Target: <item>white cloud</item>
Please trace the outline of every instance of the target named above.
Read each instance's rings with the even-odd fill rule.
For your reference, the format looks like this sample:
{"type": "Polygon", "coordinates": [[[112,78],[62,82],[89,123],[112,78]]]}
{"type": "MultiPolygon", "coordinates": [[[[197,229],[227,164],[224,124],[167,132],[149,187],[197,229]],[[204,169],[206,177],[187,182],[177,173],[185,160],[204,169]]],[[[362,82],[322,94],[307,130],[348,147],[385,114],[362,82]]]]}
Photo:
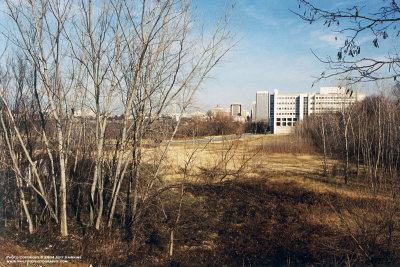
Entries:
{"type": "Polygon", "coordinates": [[[318,36],[318,40],[322,41],[323,42],[327,45],[336,49],[340,48],[343,44],[344,41],[343,41],[341,37],[334,33],[329,33],[331,34],[325,34],[318,36]]]}
{"type": "Polygon", "coordinates": [[[266,14],[261,10],[255,6],[250,4],[247,2],[239,1],[240,8],[249,16],[254,19],[258,21],[263,25],[265,26],[269,26],[278,27],[279,25],[278,20],[276,17],[266,14]]]}
{"type": "Polygon", "coordinates": [[[366,36],[365,36],[357,40],[357,43],[358,45],[362,45],[366,43],[371,43],[372,45],[372,41],[376,38],[375,37],[374,35],[368,35],[366,36]]]}

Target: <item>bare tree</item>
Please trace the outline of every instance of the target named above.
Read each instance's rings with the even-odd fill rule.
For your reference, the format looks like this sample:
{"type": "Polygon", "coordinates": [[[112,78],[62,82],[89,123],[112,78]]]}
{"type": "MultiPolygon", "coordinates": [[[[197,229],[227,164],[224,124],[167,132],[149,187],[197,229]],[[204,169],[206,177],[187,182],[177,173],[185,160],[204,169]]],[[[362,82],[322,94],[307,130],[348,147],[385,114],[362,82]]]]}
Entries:
{"type": "Polygon", "coordinates": [[[327,150],[326,133],[326,125],[324,121],[324,117],[326,116],[321,116],[321,133],[323,145],[323,176],[326,177],[328,173],[327,155],[327,150]]]}
{"type": "MultiPolygon", "coordinates": [[[[66,48],[63,36],[71,7],[71,1],[60,2],[58,1],[32,1],[28,3],[7,1],[8,15],[10,19],[14,24],[12,29],[5,33],[7,38],[31,60],[39,79],[34,86],[34,94],[39,95],[38,91],[44,94],[39,94],[46,97],[40,101],[49,104],[49,110],[41,110],[40,113],[45,113],[50,115],[50,119],[54,121],[56,146],[60,183],[59,197],[61,201],[60,212],[61,235],[68,236],[67,217],[67,175],[68,147],[70,135],[70,128],[71,124],[67,122],[71,115],[71,110],[74,110],[74,104],[70,97],[70,88],[75,88],[75,84],[78,80],[76,70],[67,67],[68,64],[65,55],[66,48]],[[68,83],[67,74],[75,78],[68,83]]],[[[48,149],[49,145],[46,135],[43,135],[48,149]]]]}
{"type": "MultiPolygon", "coordinates": [[[[21,54],[20,61],[29,65],[31,81],[22,75],[24,68],[20,69],[21,75],[16,75],[11,79],[17,86],[3,87],[0,93],[2,103],[3,135],[12,136],[22,149],[21,155],[23,162],[28,162],[36,180],[30,187],[41,197],[55,222],[60,224],[62,236],[68,236],[67,203],[79,203],[68,190],[77,189],[79,196],[85,195],[89,205],[87,224],[98,229],[103,225],[103,217],[107,215],[107,225],[111,227],[122,187],[129,175],[128,202],[134,217],[139,202],[147,200],[153,187],[160,179],[160,168],[170,145],[166,145],[158,160],[158,166],[149,180],[144,181],[141,174],[143,161],[142,148],[153,123],[157,122],[167,107],[180,101],[182,114],[190,104],[195,93],[214,67],[233,45],[229,41],[232,36],[229,25],[230,15],[228,11],[217,19],[214,29],[204,28],[193,17],[193,3],[183,0],[155,1],[129,1],[113,0],[100,3],[89,0],[76,2],[72,1],[39,0],[26,2],[6,1],[9,27],[3,28],[2,34],[12,43],[14,50],[21,54]],[[16,121],[9,92],[22,95],[21,87],[34,106],[28,113],[33,122],[31,127],[26,123],[23,129],[16,121]],[[75,181],[80,162],[79,156],[85,156],[93,165],[93,169],[87,170],[86,181],[75,181]],[[48,175],[40,172],[35,162],[39,155],[46,158],[50,170],[48,175]],[[107,139],[109,124],[117,127],[120,134],[107,139]],[[120,122],[109,122],[113,112],[122,114],[120,122]],[[89,112],[96,118],[92,121],[86,119],[89,112]],[[106,141],[116,146],[106,147],[106,141]],[[79,150],[80,145],[85,148],[85,152],[79,150]]],[[[179,120],[173,131],[165,136],[172,141],[180,124],[179,120]]],[[[12,141],[6,150],[13,154],[12,141]]],[[[20,177],[15,166],[16,178],[20,177]]]]}
{"type": "MultiPolygon", "coordinates": [[[[185,1],[167,1],[163,3],[142,3],[142,17],[138,20],[128,13],[119,19],[131,24],[134,31],[129,34],[124,31],[123,40],[126,46],[129,65],[121,65],[124,69],[126,74],[123,78],[124,88],[122,97],[124,105],[123,125],[121,131],[119,150],[117,154],[116,169],[113,175],[116,186],[113,187],[110,213],[108,225],[110,226],[123,177],[120,171],[125,169],[129,161],[123,155],[129,140],[133,144],[129,151],[135,167],[133,179],[134,186],[132,213],[135,217],[138,195],[137,188],[141,158],[141,146],[144,135],[149,131],[149,127],[171,103],[175,99],[180,98],[182,103],[181,114],[185,111],[204,79],[230,48],[224,44],[231,36],[231,31],[229,27],[229,14],[222,17],[209,37],[200,31],[201,35],[197,37],[192,36],[191,8],[189,3],[185,1]],[[134,130],[128,139],[128,130],[134,130]],[[149,21],[148,25],[142,25],[143,21],[149,21]]],[[[154,184],[155,179],[158,179],[158,168],[152,181],[148,185],[147,192],[154,184]]],[[[179,120],[169,140],[173,139],[179,126],[179,120]]],[[[159,165],[166,158],[161,156],[159,165]]],[[[167,144],[165,151],[169,148],[167,144]]]]}
{"type": "Polygon", "coordinates": [[[346,38],[334,58],[329,56],[325,59],[316,56],[321,61],[327,64],[327,70],[323,72],[318,79],[322,79],[332,77],[338,77],[351,76],[351,83],[363,81],[371,81],[391,78],[396,80],[400,73],[399,64],[399,56],[397,50],[391,50],[383,57],[376,58],[372,57],[362,57],[362,41],[366,34],[372,36],[370,45],[379,49],[379,43],[392,37],[395,43],[399,34],[400,12],[400,8],[397,1],[381,1],[380,5],[370,3],[350,5],[344,8],[332,10],[328,10],[320,7],[320,3],[315,3],[305,0],[298,0],[299,6],[299,11],[292,11],[302,19],[312,24],[313,23],[321,22],[323,27],[332,28],[332,31],[337,35],[336,39],[339,40],[339,35],[345,35],[346,38]]]}
{"type": "Polygon", "coordinates": [[[1,109],[0,117],[1,125],[3,132],[3,136],[8,149],[9,154],[12,160],[13,167],[15,171],[16,181],[17,186],[19,194],[21,205],[22,206],[27,219],[29,231],[32,235],[34,228],[32,218],[25,199],[25,194],[22,188],[23,186],[23,176],[20,169],[18,165],[17,158],[14,152],[14,148],[10,138],[9,130],[5,123],[4,118],[3,112],[1,109]]]}

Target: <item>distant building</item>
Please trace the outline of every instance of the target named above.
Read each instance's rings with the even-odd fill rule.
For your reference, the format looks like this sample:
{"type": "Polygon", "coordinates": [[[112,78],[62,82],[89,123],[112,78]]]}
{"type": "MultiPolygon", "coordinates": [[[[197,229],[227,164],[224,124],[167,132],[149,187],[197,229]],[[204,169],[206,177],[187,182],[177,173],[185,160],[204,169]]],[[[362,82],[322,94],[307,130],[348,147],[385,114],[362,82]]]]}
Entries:
{"type": "Polygon", "coordinates": [[[265,121],[269,120],[270,109],[270,105],[269,92],[265,91],[257,91],[256,96],[256,104],[255,121],[265,121]]]}
{"type": "Polygon", "coordinates": [[[237,122],[241,122],[242,123],[246,122],[246,118],[243,116],[235,116],[231,118],[233,119],[233,121],[237,122]]]}
{"type": "Polygon", "coordinates": [[[268,106],[265,102],[266,94],[265,92],[257,92],[256,115],[256,121],[260,121],[263,118],[269,118],[269,125],[273,133],[289,133],[294,129],[293,126],[304,118],[313,113],[334,112],[340,111],[352,104],[365,99],[366,95],[365,93],[346,94],[347,89],[343,87],[320,87],[320,93],[286,94],[280,94],[276,88],[273,94],[269,95],[268,106]],[[268,117],[264,114],[269,111],[268,117]]]}
{"type": "Polygon", "coordinates": [[[240,122],[246,122],[249,118],[250,115],[249,112],[242,108],[242,104],[240,103],[232,103],[230,107],[231,108],[223,108],[218,106],[211,109],[212,116],[217,116],[229,117],[235,121],[240,122]]]}
{"type": "Polygon", "coordinates": [[[176,110],[176,104],[175,103],[171,105],[171,115],[175,115],[177,113],[176,110]]]}
{"type": "Polygon", "coordinates": [[[244,109],[242,109],[241,115],[244,119],[245,118],[246,121],[249,116],[250,118],[250,115],[248,111],[244,109]]]}
{"type": "Polygon", "coordinates": [[[206,115],[205,113],[198,110],[197,111],[190,113],[186,113],[182,115],[182,118],[186,118],[199,119],[206,119],[206,115]]]}
{"type": "Polygon", "coordinates": [[[75,110],[73,116],[76,117],[93,118],[97,117],[96,116],[96,113],[92,110],[77,110],[76,112],[75,110]]]}
{"type": "Polygon", "coordinates": [[[228,108],[224,108],[217,106],[218,107],[213,107],[211,111],[212,112],[212,116],[214,116],[214,117],[218,115],[218,116],[229,117],[230,115],[230,109],[228,108]]]}
{"type": "Polygon", "coordinates": [[[242,107],[241,103],[232,103],[230,106],[230,114],[232,117],[237,116],[241,116],[242,111],[242,107]]]}
{"type": "Polygon", "coordinates": [[[171,115],[170,113],[171,119],[172,117],[175,121],[179,121],[179,119],[181,115],[180,113],[177,113],[177,106],[174,102],[171,106],[171,115]]]}
{"type": "Polygon", "coordinates": [[[256,105],[256,101],[254,101],[252,102],[251,117],[251,121],[255,121],[256,117],[255,119],[256,105]]]}
{"type": "Polygon", "coordinates": [[[342,95],[346,94],[346,87],[320,87],[320,94],[344,94],[342,95]]]}

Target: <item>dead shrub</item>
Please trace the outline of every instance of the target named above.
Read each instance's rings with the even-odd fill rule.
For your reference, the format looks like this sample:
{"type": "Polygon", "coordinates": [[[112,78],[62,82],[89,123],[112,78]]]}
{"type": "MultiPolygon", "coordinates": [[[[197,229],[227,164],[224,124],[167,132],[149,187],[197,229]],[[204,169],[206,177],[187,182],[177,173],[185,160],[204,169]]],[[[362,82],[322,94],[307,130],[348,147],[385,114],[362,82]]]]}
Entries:
{"type": "Polygon", "coordinates": [[[305,154],[314,154],[318,152],[315,149],[315,148],[309,140],[298,136],[293,134],[294,135],[276,136],[269,136],[269,138],[264,138],[261,144],[252,150],[255,151],[259,151],[263,153],[282,153],[305,154]]]}

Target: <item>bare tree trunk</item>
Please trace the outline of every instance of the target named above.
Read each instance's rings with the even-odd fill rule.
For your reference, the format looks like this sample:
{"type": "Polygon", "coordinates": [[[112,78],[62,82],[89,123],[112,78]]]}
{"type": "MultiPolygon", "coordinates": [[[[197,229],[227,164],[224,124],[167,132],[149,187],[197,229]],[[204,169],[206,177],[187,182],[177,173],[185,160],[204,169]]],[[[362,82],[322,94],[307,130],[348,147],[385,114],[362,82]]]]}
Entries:
{"type": "MultiPolygon", "coordinates": [[[[343,106],[342,109],[342,121],[344,129],[342,130],[344,131],[343,136],[345,145],[344,148],[345,165],[344,166],[344,180],[345,184],[347,184],[349,179],[349,140],[348,134],[349,122],[351,118],[350,112],[347,106],[343,106]]],[[[344,99],[345,102],[347,96],[344,99]]]]}
{"type": "Polygon", "coordinates": [[[3,134],[9,151],[10,156],[12,160],[16,174],[16,182],[20,198],[21,206],[22,206],[27,219],[28,225],[29,233],[32,234],[34,230],[33,222],[28,208],[26,203],[25,196],[25,195],[22,188],[23,184],[23,182],[21,178],[22,176],[20,169],[16,160],[16,158],[10,142],[9,136],[3,117],[3,113],[0,109],[0,117],[3,130],[3,134]]]}
{"type": "Polygon", "coordinates": [[[361,114],[358,114],[357,119],[358,132],[357,149],[357,177],[359,177],[360,173],[360,162],[361,152],[362,146],[361,148],[362,135],[361,130],[362,132],[361,125],[361,114]]]}
{"type": "Polygon", "coordinates": [[[377,150],[377,154],[375,158],[374,175],[374,179],[377,184],[378,188],[380,185],[380,181],[378,178],[378,170],[380,162],[382,145],[382,131],[381,126],[382,128],[381,117],[381,104],[379,99],[378,101],[378,106],[376,111],[378,116],[378,125],[377,132],[378,130],[377,150]]]}
{"type": "Polygon", "coordinates": [[[1,91],[0,92],[0,98],[2,101],[4,105],[8,115],[10,122],[13,126],[12,126],[14,130],[16,136],[23,150],[24,154],[24,155],[27,159],[31,167],[39,187],[39,189],[38,189],[31,184],[30,185],[30,186],[44,201],[48,207],[49,210],[51,215],[55,220],[58,224],[58,219],[53,210],[48,200],[48,196],[45,192],[43,185],[37,170],[35,164],[30,156],[25,144],[19,131],[17,127],[12,113],[10,109],[10,108],[5,100],[3,95],[1,91]]]}
{"type": "Polygon", "coordinates": [[[328,172],[327,168],[327,156],[326,139],[325,130],[324,117],[324,113],[321,117],[321,128],[322,132],[323,146],[324,159],[323,166],[323,176],[326,177],[328,172]]]}
{"type": "Polygon", "coordinates": [[[345,161],[344,176],[345,184],[349,183],[348,182],[348,176],[349,158],[348,140],[348,126],[346,122],[345,125],[344,131],[345,147],[345,161]]]}
{"type": "MultiPolygon", "coordinates": [[[[84,117],[85,108],[94,112],[96,117],[92,150],[87,154],[94,167],[90,169],[89,186],[78,184],[78,192],[90,200],[88,224],[100,229],[106,209],[109,213],[109,228],[118,205],[119,194],[126,173],[133,160],[134,170],[130,196],[133,200],[132,211],[135,216],[140,213],[138,202],[147,200],[158,180],[162,183],[159,166],[142,188],[142,166],[141,143],[151,124],[176,99],[181,99],[185,110],[204,79],[231,47],[226,41],[231,38],[228,13],[216,22],[215,30],[208,36],[205,31],[194,29],[190,12],[190,3],[184,1],[113,1],[95,5],[99,12],[92,11],[92,0],[85,0],[78,3],[81,10],[73,5],[72,1],[41,0],[37,1],[18,1],[6,0],[7,14],[14,24],[7,36],[14,47],[24,52],[35,69],[32,99],[36,99],[42,123],[41,130],[29,132],[28,123],[21,132],[13,118],[13,112],[8,105],[5,113],[11,120],[9,127],[21,146],[21,161],[28,161],[37,182],[28,186],[44,200],[45,208],[60,226],[62,236],[68,236],[68,218],[67,209],[68,199],[72,196],[68,189],[77,186],[69,181],[69,161],[74,172],[77,168],[79,151],[72,151],[72,145],[80,144],[81,133],[75,134],[74,110],[78,100],[82,103],[81,111],[84,117]],[[116,110],[123,113],[119,145],[115,150],[115,164],[109,169],[107,159],[108,117],[116,110]],[[38,153],[48,158],[51,166],[50,175],[42,175],[34,162],[38,153]],[[79,90],[83,76],[88,80],[86,86],[87,96],[93,96],[87,101],[81,101],[79,90]],[[41,146],[36,152],[32,144],[32,132],[38,133],[41,146]],[[133,124],[130,117],[135,114],[137,124],[132,132],[133,124]],[[81,17],[69,13],[71,9],[80,13],[81,17]],[[110,186],[112,198],[108,199],[110,186]]],[[[166,155],[169,143],[160,158],[160,166],[166,155]]],[[[179,122],[170,140],[176,133],[179,122]]]]}

